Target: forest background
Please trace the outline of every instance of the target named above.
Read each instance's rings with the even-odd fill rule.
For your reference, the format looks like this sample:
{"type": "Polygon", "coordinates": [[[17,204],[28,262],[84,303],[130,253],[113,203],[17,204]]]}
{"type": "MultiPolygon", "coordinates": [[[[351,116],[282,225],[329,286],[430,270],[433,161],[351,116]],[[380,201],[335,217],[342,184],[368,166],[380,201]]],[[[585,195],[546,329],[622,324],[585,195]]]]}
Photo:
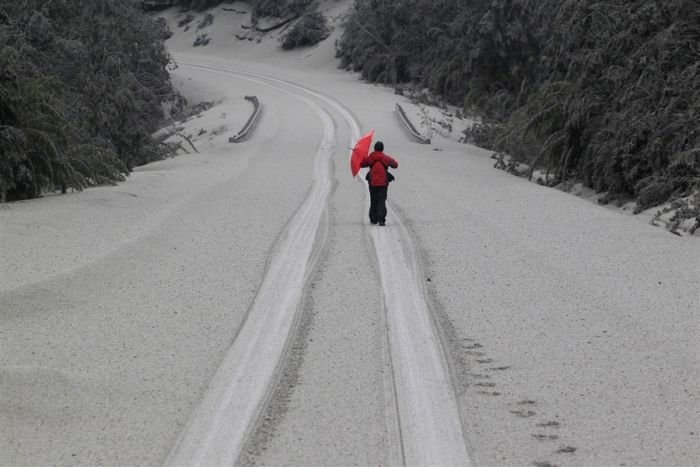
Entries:
{"type": "MultiPolygon", "coordinates": [[[[697,0],[414,0],[355,0],[336,48],[341,67],[360,72],[367,81],[390,84],[398,89],[428,89],[433,96],[482,118],[465,136],[465,141],[497,151],[550,174],[544,182],[553,185],[576,181],[605,194],[603,201],[636,199],[638,211],[676,199],[679,218],[694,218],[700,226],[698,191],[700,180],[700,5],[697,0]]],[[[0,200],[33,198],[48,190],[76,188],[122,179],[134,166],[168,156],[171,150],[151,137],[163,120],[163,108],[182,106],[167,76],[169,59],[163,44],[169,33],[164,24],[143,13],[141,2],[126,0],[68,1],[0,1],[0,200]]],[[[296,35],[312,37],[302,45],[323,39],[326,28],[313,0],[251,0],[255,17],[298,17],[296,35]]],[[[176,0],[161,2],[199,11],[223,3],[219,0],[176,0]]]]}

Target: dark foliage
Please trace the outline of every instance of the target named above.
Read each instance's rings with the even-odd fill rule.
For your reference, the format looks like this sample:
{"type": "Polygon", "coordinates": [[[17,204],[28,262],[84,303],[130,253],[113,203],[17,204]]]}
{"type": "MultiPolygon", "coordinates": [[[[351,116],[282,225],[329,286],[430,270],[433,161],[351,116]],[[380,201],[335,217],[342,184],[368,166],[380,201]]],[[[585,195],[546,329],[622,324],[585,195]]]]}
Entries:
{"type": "Polygon", "coordinates": [[[163,45],[166,29],[164,23],[148,20],[133,1],[121,0],[101,0],[90,2],[24,0],[4,3],[0,10],[0,201],[33,198],[48,190],[81,189],[90,185],[121,180],[133,166],[164,157],[163,151],[150,137],[162,117],[161,103],[174,95],[166,68],[169,59],[163,45]]]}
{"type": "Polygon", "coordinates": [[[293,49],[297,47],[307,46],[316,44],[328,37],[330,31],[327,25],[326,19],[320,12],[315,12],[305,15],[298,21],[294,25],[284,36],[281,44],[282,48],[286,50],[293,49]]]}
{"type": "Polygon", "coordinates": [[[307,11],[315,4],[315,0],[260,0],[252,2],[253,6],[253,12],[255,17],[276,17],[281,18],[289,16],[300,15],[307,11]]]}
{"type": "Polygon", "coordinates": [[[214,17],[211,13],[207,13],[197,26],[197,30],[203,29],[212,25],[214,21],[214,17]]]}
{"type": "Polygon", "coordinates": [[[174,3],[185,9],[192,9],[198,11],[200,11],[217,6],[222,3],[224,3],[224,0],[176,0],[172,3],[174,3]]]}
{"type": "Polygon", "coordinates": [[[209,44],[211,40],[211,38],[206,34],[200,34],[198,35],[197,35],[193,44],[194,47],[205,46],[209,44]]]}
{"type": "Polygon", "coordinates": [[[141,0],[141,6],[144,11],[159,11],[171,7],[177,3],[175,0],[141,0]]]}
{"type": "MultiPolygon", "coordinates": [[[[315,0],[252,0],[248,2],[253,8],[253,13],[256,18],[263,17],[275,17],[279,18],[294,15],[299,15],[309,11],[310,7],[315,3],[315,0]]],[[[172,5],[176,5],[185,10],[191,9],[197,11],[202,11],[228,2],[224,0],[149,0],[165,7],[172,5]]],[[[144,4],[144,9],[158,9],[151,7],[144,4]]]]}
{"type": "Polygon", "coordinates": [[[389,83],[409,82],[427,88],[451,102],[479,111],[490,123],[474,130],[468,137],[534,166],[550,169],[561,182],[573,177],[596,189],[621,197],[641,196],[644,206],[662,202],[672,196],[685,196],[698,187],[700,166],[700,6],[696,0],[606,0],[478,0],[467,2],[455,0],[384,2],[377,0],[356,0],[337,51],[343,66],[361,72],[368,80],[389,83]]]}
{"type": "Polygon", "coordinates": [[[664,202],[673,194],[674,190],[672,181],[664,177],[660,177],[653,180],[646,179],[642,183],[638,183],[638,202],[637,213],[647,208],[658,205],[664,202]]]}

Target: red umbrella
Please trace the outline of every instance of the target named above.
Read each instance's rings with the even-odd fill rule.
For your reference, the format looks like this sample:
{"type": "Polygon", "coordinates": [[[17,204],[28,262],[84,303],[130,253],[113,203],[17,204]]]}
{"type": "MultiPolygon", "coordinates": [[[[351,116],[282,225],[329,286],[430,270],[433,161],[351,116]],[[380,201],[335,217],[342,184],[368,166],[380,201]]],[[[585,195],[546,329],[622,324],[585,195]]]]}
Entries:
{"type": "Polygon", "coordinates": [[[350,162],[351,168],[352,176],[355,177],[359,171],[361,161],[368,155],[371,142],[373,136],[374,130],[372,130],[366,134],[359,139],[352,150],[352,154],[350,162]]]}

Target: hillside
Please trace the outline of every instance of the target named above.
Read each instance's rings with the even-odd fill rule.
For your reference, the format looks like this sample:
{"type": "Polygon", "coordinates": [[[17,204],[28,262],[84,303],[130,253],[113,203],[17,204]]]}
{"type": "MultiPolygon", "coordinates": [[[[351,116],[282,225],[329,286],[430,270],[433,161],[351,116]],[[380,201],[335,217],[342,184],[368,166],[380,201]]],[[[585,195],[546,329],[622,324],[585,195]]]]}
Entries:
{"type": "Polygon", "coordinates": [[[700,39],[700,9],[695,1],[679,0],[664,2],[645,0],[604,2],[593,0],[566,2],[560,0],[538,1],[433,1],[415,0],[398,3],[357,0],[338,48],[343,67],[359,71],[369,81],[428,88],[443,99],[485,117],[485,121],[465,134],[468,141],[512,156],[516,162],[528,164],[520,170],[531,177],[534,169],[543,171],[542,183],[568,189],[577,182],[604,195],[598,197],[601,203],[636,200],[636,213],[674,200],[676,217],[668,226],[674,231],[683,221],[690,230],[700,227],[700,132],[696,131],[700,112],[700,57],[696,46],[700,39]]]}
{"type": "Polygon", "coordinates": [[[152,134],[163,121],[163,105],[176,109],[180,105],[166,69],[169,59],[163,43],[166,36],[165,24],[145,17],[135,3],[121,0],[107,0],[98,4],[74,2],[4,2],[0,13],[0,202],[35,198],[54,191],[80,190],[86,187],[123,180],[135,166],[166,157],[173,151],[152,138],[152,134]]]}

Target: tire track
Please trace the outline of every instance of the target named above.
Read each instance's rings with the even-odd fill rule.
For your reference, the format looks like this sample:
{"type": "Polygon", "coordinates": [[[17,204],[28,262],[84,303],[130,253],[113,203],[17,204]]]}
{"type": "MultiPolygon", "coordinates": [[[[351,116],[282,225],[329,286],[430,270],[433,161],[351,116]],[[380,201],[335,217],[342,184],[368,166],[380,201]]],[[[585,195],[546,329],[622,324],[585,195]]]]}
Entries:
{"type": "MultiPolygon", "coordinates": [[[[331,159],[336,146],[334,125],[330,115],[310,99],[290,91],[282,89],[308,106],[316,112],[323,125],[323,137],[314,161],[312,186],[305,200],[280,235],[271,253],[262,283],[244,322],[211,382],[202,402],[193,414],[166,461],[166,465],[233,465],[239,457],[250,430],[254,426],[275,381],[297,318],[304,287],[322,248],[328,227],[328,200],[333,188],[331,176],[331,159]]],[[[187,66],[205,68],[194,64],[181,64],[187,66]]],[[[231,75],[236,73],[227,71],[221,74],[231,75]]]]}
{"type": "Polygon", "coordinates": [[[388,204],[387,227],[368,226],[375,253],[385,301],[387,329],[399,417],[403,453],[405,465],[422,465],[467,466],[471,464],[464,437],[456,397],[454,393],[450,371],[441,343],[440,335],[429,307],[421,266],[416,247],[404,223],[392,207],[388,204]]]}
{"type": "MultiPolygon", "coordinates": [[[[471,465],[465,441],[450,372],[437,327],[428,302],[419,255],[411,236],[399,214],[388,204],[388,227],[378,227],[368,226],[368,237],[373,248],[383,292],[389,348],[389,358],[393,372],[391,379],[394,392],[403,465],[471,465]]],[[[249,77],[254,81],[295,90],[326,103],[338,112],[349,126],[353,141],[360,137],[360,129],[357,120],[348,109],[334,99],[294,83],[257,73],[237,71],[226,67],[206,65],[200,67],[249,77]]],[[[331,118],[311,100],[295,94],[301,100],[323,114],[322,120],[331,118]]],[[[367,185],[364,179],[356,177],[357,182],[367,185]]],[[[369,205],[369,198],[365,187],[366,204],[369,205]]],[[[230,418],[236,418],[233,411],[230,418]]]]}
{"type": "MultiPolygon", "coordinates": [[[[467,449],[449,367],[441,342],[440,335],[428,302],[418,251],[409,232],[399,214],[387,202],[389,226],[385,227],[370,226],[363,212],[363,220],[368,226],[368,234],[373,245],[384,296],[389,349],[400,434],[400,441],[404,465],[470,466],[471,462],[467,449]]],[[[286,83],[311,94],[330,105],[340,113],[350,127],[353,141],[360,137],[359,124],[350,111],[332,98],[292,83],[286,83]]],[[[370,207],[368,191],[365,187],[366,207],[370,207]]],[[[355,179],[366,186],[367,182],[361,177],[355,179]]]]}

